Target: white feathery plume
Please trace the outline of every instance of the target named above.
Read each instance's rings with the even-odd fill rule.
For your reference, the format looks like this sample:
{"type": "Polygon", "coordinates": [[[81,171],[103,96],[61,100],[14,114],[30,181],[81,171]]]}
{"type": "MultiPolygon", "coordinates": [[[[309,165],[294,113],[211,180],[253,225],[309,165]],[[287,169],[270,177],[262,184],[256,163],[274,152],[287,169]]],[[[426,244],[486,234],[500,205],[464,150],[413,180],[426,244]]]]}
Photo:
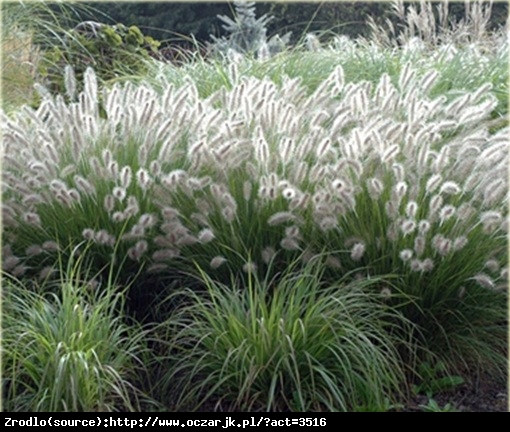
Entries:
{"type": "Polygon", "coordinates": [[[406,214],[408,218],[415,218],[418,208],[418,203],[417,205],[416,201],[409,201],[406,206],[406,214]]]}
{"type": "Polygon", "coordinates": [[[11,272],[14,277],[21,277],[28,269],[28,267],[22,264],[16,266],[11,272]]]}
{"type": "Polygon", "coordinates": [[[226,262],[227,262],[227,259],[225,257],[221,256],[216,256],[210,261],[210,265],[212,269],[217,269],[226,262]]]}
{"type": "Polygon", "coordinates": [[[430,230],[431,226],[430,222],[427,220],[420,220],[418,224],[418,230],[421,235],[424,235],[430,230]]]}
{"type": "Polygon", "coordinates": [[[452,181],[447,181],[441,186],[439,194],[440,193],[444,193],[450,195],[454,195],[458,194],[462,191],[459,185],[456,183],[452,181]]]}
{"type": "Polygon", "coordinates": [[[332,151],[330,138],[326,138],[322,140],[321,141],[316,148],[316,152],[315,150],[316,155],[319,160],[327,157],[330,152],[331,151],[332,151]]]}
{"type": "Polygon", "coordinates": [[[442,207],[443,203],[443,199],[442,195],[436,194],[430,199],[429,208],[429,214],[430,216],[434,216],[439,210],[442,207]]]}
{"type": "Polygon", "coordinates": [[[113,161],[113,157],[111,151],[108,149],[104,149],[102,153],[102,155],[103,161],[105,166],[109,166],[112,161],[113,161]]]}
{"type": "Polygon", "coordinates": [[[302,239],[299,227],[294,225],[294,226],[287,227],[285,230],[286,237],[291,238],[302,239]]]}
{"type": "Polygon", "coordinates": [[[28,212],[23,215],[23,217],[24,221],[29,224],[41,227],[41,220],[38,214],[33,212],[28,212]]]}
{"type": "Polygon", "coordinates": [[[480,99],[491,91],[493,87],[492,83],[488,82],[483,84],[471,95],[472,97],[471,99],[473,103],[477,103],[480,99]]]}
{"type": "Polygon", "coordinates": [[[304,193],[291,200],[289,204],[289,209],[292,210],[298,209],[303,210],[305,210],[309,204],[310,198],[309,194],[305,193],[304,193]]]}
{"type": "Polygon", "coordinates": [[[139,224],[134,224],[136,225],[133,225],[129,233],[132,239],[133,238],[141,237],[145,236],[145,227],[139,224]]]}
{"type": "MultiPolygon", "coordinates": [[[[415,77],[415,71],[411,66],[411,62],[406,62],[400,74],[398,83],[401,91],[407,90],[409,85],[415,77]]],[[[388,85],[388,80],[385,79],[383,83],[383,77],[381,77],[380,83],[377,90],[380,92],[379,87],[386,85],[388,85]]],[[[385,78],[388,76],[385,72],[385,78]]]]}
{"type": "Polygon", "coordinates": [[[259,137],[256,142],[255,151],[255,155],[262,165],[266,165],[269,160],[270,154],[268,145],[266,141],[263,137],[259,137]]]}
{"type": "Polygon", "coordinates": [[[342,267],[340,259],[334,256],[330,255],[329,255],[326,260],[325,265],[333,269],[338,269],[338,270],[342,269],[342,267]]]}
{"type": "MultiPolygon", "coordinates": [[[[112,193],[113,197],[119,201],[119,202],[123,202],[126,196],[126,190],[122,187],[116,186],[115,188],[114,186],[112,193]]],[[[109,195],[107,196],[112,196],[110,195],[109,195]]]]}
{"type": "Polygon", "coordinates": [[[391,219],[395,219],[398,215],[399,214],[398,205],[393,201],[395,200],[390,200],[385,203],[385,211],[387,216],[391,219]]]}
{"type": "Polygon", "coordinates": [[[403,249],[405,250],[400,251],[399,256],[402,261],[406,262],[412,259],[413,255],[413,250],[407,249],[403,249]]]}
{"type": "Polygon", "coordinates": [[[462,221],[466,221],[468,220],[475,214],[475,210],[469,202],[465,202],[461,204],[457,210],[457,218],[462,221]]]}
{"type": "Polygon", "coordinates": [[[406,236],[411,234],[415,231],[416,227],[416,222],[412,219],[402,220],[400,227],[401,230],[405,237],[406,236]]]}
{"type": "Polygon", "coordinates": [[[156,264],[151,264],[147,269],[148,273],[159,273],[163,272],[168,269],[169,266],[166,264],[158,263],[156,264]]]}
{"type": "Polygon", "coordinates": [[[424,272],[428,272],[432,271],[434,267],[434,263],[432,259],[431,258],[427,258],[421,262],[421,270],[424,272]]]}
{"type": "Polygon", "coordinates": [[[490,289],[494,289],[495,287],[494,281],[491,277],[484,273],[477,273],[479,274],[475,275],[472,279],[480,285],[481,287],[490,289]]]}
{"type": "Polygon", "coordinates": [[[21,261],[22,260],[18,257],[14,256],[5,257],[2,263],[2,269],[5,271],[10,271],[18,265],[21,261]]]}
{"type": "Polygon", "coordinates": [[[138,224],[144,227],[145,228],[150,228],[156,225],[157,221],[156,217],[152,214],[148,213],[145,213],[141,215],[139,219],[138,224]]]}
{"type": "Polygon", "coordinates": [[[444,145],[441,149],[436,159],[432,165],[432,170],[436,173],[440,173],[445,171],[449,162],[449,158],[450,148],[448,145],[444,145]]]}
{"type": "Polygon", "coordinates": [[[231,223],[233,222],[236,216],[236,214],[235,209],[234,209],[230,207],[226,207],[222,209],[221,213],[225,221],[230,224],[231,223]]]}
{"type": "Polygon", "coordinates": [[[504,266],[506,267],[503,267],[500,273],[500,278],[506,281],[508,281],[508,274],[509,270],[508,266],[504,266]]]}
{"type": "Polygon", "coordinates": [[[157,178],[161,173],[161,165],[158,160],[154,160],[150,163],[149,168],[149,170],[152,175],[157,178]]]}
{"type": "Polygon", "coordinates": [[[291,221],[293,222],[296,220],[296,216],[289,212],[283,211],[273,214],[268,220],[268,225],[270,226],[274,226],[291,221]]]}
{"type": "Polygon", "coordinates": [[[375,178],[371,178],[367,180],[367,189],[371,199],[375,201],[379,199],[382,193],[384,188],[383,184],[379,179],[375,178]]]}
{"type": "Polygon", "coordinates": [[[252,193],[252,183],[248,180],[243,183],[243,197],[245,201],[250,201],[250,200],[252,193]]]}
{"type": "Polygon", "coordinates": [[[145,168],[141,168],[137,171],[136,175],[138,184],[141,189],[145,191],[149,188],[153,181],[148,172],[145,168]]]}
{"type": "Polygon", "coordinates": [[[154,261],[166,261],[171,260],[179,256],[180,254],[179,250],[174,248],[167,248],[165,249],[161,249],[153,253],[151,257],[154,261]]]}
{"type": "Polygon", "coordinates": [[[126,219],[126,216],[124,212],[116,211],[111,216],[112,221],[117,223],[122,222],[126,219]]]}
{"type": "Polygon", "coordinates": [[[44,203],[45,201],[41,195],[39,194],[31,194],[23,197],[22,201],[23,205],[28,206],[32,206],[38,204],[44,203]]]}
{"type": "Polygon", "coordinates": [[[398,199],[399,202],[403,199],[407,192],[408,188],[408,184],[404,181],[400,181],[395,185],[394,190],[395,194],[398,199]]]}
{"type": "Polygon", "coordinates": [[[28,247],[25,252],[27,256],[32,257],[30,256],[35,256],[40,254],[43,253],[43,250],[41,246],[39,245],[32,245],[28,247]]]}
{"type": "Polygon", "coordinates": [[[128,197],[127,206],[124,213],[127,217],[134,216],[139,212],[139,205],[137,200],[135,196],[132,195],[128,197]]]}
{"type": "Polygon", "coordinates": [[[350,256],[353,261],[357,262],[361,260],[365,252],[366,248],[365,244],[362,242],[358,242],[353,245],[350,256]]]}
{"type": "Polygon", "coordinates": [[[503,179],[498,179],[493,181],[486,186],[483,193],[483,203],[485,207],[490,207],[503,200],[503,198],[508,192],[508,186],[503,179]]]}
{"type": "Polygon", "coordinates": [[[308,171],[308,164],[305,162],[301,160],[297,160],[292,166],[292,177],[291,177],[293,182],[298,185],[300,184],[306,179],[308,171]]]}
{"type": "Polygon", "coordinates": [[[74,182],[77,188],[82,192],[89,195],[94,195],[96,192],[95,188],[90,183],[88,180],[77,174],[74,177],[74,182]]]}
{"type": "Polygon", "coordinates": [[[473,97],[471,93],[468,93],[458,98],[445,107],[445,111],[449,116],[453,116],[457,117],[462,110],[471,103],[473,97]]]}
{"type": "Polygon", "coordinates": [[[451,205],[446,205],[441,208],[441,209],[439,213],[440,225],[441,225],[446,221],[453,217],[456,211],[455,207],[451,205]]]}
{"type": "Polygon", "coordinates": [[[87,228],[82,231],[82,235],[85,240],[93,240],[95,236],[95,231],[89,228],[87,228]]]}
{"type": "Polygon", "coordinates": [[[483,226],[484,233],[492,233],[498,229],[500,225],[503,218],[501,213],[496,211],[487,211],[482,213],[480,220],[483,226]]]}
{"type": "Polygon", "coordinates": [[[270,246],[268,246],[262,250],[261,255],[262,259],[265,264],[269,264],[273,258],[276,254],[276,252],[274,248],[270,246]]]}
{"type": "Polygon", "coordinates": [[[300,250],[300,247],[298,241],[294,238],[285,237],[285,238],[281,240],[280,244],[283,249],[291,251],[296,250],[300,250]]]}
{"type": "Polygon", "coordinates": [[[397,182],[398,183],[404,183],[405,173],[404,167],[401,165],[403,164],[395,163],[392,166],[393,174],[394,172],[395,179],[397,182]]]}
{"type": "Polygon", "coordinates": [[[215,237],[215,236],[212,230],[208,228],[205,228],[199,232],[198,236],[198,240],[202,243],[208,243],[212,241],[215,237]]]}
{"type": "Polygon", "coordinates": [[[107,167],[107,171],[109,175],[109,178],[114,179],[114,180],[117,179],[119,172],[119,166],[117,162],[112,160],[108,165],[107,167]]]}
{"type": "Polygon", "coordinates": [[[55,252],[59,251],[59,247],[57,243],[54,241],[53,241],[49,240],[51,241],[46,241],[42,244],[42,248],[47,251],[51,252],[55,252]]]}
{"type": "Polygon", "coordinates": [[[490,259],[485,263],[484,267],[488,269],[491,273],[498,273],[500,270],[500,265],[498,261],[494,259],[490,259]]]}
{"type": "Polygon", "coordinates": [[[436,70],[433,69],[428,72],[423,76],[418,85],[423,93],[426,94],[431,90],[435,83],[437,78],[438,78],[439,74],[436,70]]]}
{"type": "Polygon", "coordinates": [[[467,237],[465,236],[461,236],[454,239],[453,246],[454,251],[458,251],[462,249],[467,245],[468,241],[467,237]]]}
{"type": "Polygon", "coordinates": [[[115,206],[115,199],[113,195],[109,194],[104,197],[104,201],[103,205],[105,209],[108,213],[112,212],[115,206]]]}
{"type": "Polygon", "coordinates": [[[412,259],[410,262],[410,264],[411,270],[417,272],[422,270],[422,263],[420,260],[416,259],[412,259]]]}
{"type": "Polygon", "coordinates": [[[426,245],[426,241],[425,237],[421,236],[417,236],[414,241],[414,250],[417,256],[419,257],[424,253],[426,245]]]}
{"type": "Polygon", "coordinates": [[[56,271],[55,267],[51,266],[45,266],[40,272],[38,277],[40,280],[44,280],[48,278],[50,275],[56,271]]]}
{"type": "Polygon", "coordinates": [[[393,144],[385,149],[381,155],[381,159],[382,163],[388,163],[394,159],[398,154],[400,151],[400,145],[396,144],[393,144]]]}
{"type": "Polygon", "coordinates": [[[254,262],[250,261],[244,264],[242,268],[245,273],[255,273],[257,270],[257,266],[254,262]]]}

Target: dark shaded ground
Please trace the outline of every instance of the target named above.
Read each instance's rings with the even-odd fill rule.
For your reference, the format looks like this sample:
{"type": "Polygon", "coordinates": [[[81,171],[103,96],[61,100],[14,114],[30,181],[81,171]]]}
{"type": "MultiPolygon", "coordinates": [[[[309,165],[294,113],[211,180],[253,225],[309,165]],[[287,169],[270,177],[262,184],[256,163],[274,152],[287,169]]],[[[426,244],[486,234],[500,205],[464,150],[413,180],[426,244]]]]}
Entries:
{"type": "MultiPolygon", "coordinates": [[[[457,411],[464,412],[509,412],[508,397],[508,384],[504,382],[498,382],[489,379],[485,379],[478,384],[468,385],[462,385],[451,391],[436,395],[433,398],[441,408],[448,404],[454,407],[457,411]]],[[[420,405],[427,405],[429,399],[425,396],[414,396],[404,411],[411,412],[424,412],[420,405]]]]}
{"type": "MultiPolygon", "coordinates": [[[[444,408],[448,403],[454,412],[509,412],[508,384],[504,382],[498,382],[489,379],[477,384],[470,385],[466,384],[458,387],[454,390],[434,395],[433,399],[440,408],[444,408]]],[[[428,405],[429,401],[428,397],[424,395],[418,395],[411,398],[407,405],[397,410],[399,412],[436,412],[432,410],[429,411],[423,407],[428,405]]],[[[218,409],[211,403],[203,406],[198,412],[228,412],[230,411],[218,409]]],[[[442,412],[448,412],[447,409],[442,412]]]]}

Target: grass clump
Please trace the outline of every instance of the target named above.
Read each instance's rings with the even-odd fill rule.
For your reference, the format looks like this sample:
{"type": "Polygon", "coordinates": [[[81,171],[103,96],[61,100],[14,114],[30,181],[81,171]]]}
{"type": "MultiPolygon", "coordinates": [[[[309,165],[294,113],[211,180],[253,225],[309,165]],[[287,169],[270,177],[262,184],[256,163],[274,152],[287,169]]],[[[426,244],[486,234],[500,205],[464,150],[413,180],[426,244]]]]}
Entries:
{"type": "MultiPolygon", "coordinates": [[[[394,84],[385,73],[375,87],[368,81],[348,82],[339,66],[310,95],[298,79],[285,77],[280,86],[268,80],[241,76],[235,63],[227,69],[231,89],[221,89],[204,99],[192,80],[178,88],[161,79],[162,93],[148,85],[119,84],[101,91],[92,68],[86,72],[84,91],[66,104],[61,97],[46,96],[39,110],[23,109],[13,118],[4,116],[5,133],[4,146],[8,168],[4,174],[3,208],[6,240],[2,266],[13,275],[45,276],[63,238],[73,244],[91,240],[96,270],[106,267],[118,250],[117,273],[128,283],[136,274],[174,276],[179,272],[195,273],[194,261],[216,280],[227,284],[232,272],[240,274],[256,269],[261,277],[278,251],[278,269],[287,267],[300,255],[304,264],[322,250],[329,252],[326,275],[332,279],[349,272],[362,277],[399,273],[398,289],[415,300],[404,309],[406,317],[422,328],[426,345],[453,367],[473,366],[493,369],[495,353],[506,341],[500,323],[506,308],[508,211],[507,206],[507,127],[491,133],[491,114],[498,103],[488,84],[452,99],[429,96],[439,75],[434,69],[421,76],[408,62],[394,84]],[[498,327],[498,342],[472,357],[468,333],[483,342],[498,327]]],[[[75,79],[68,68],[68,84],[75,79]]]]}
{"type": "Polygon", "coordinates": [[[177,402],[177,408],[198,409],[204,406],[215,410],[280,411],[315,411],[386,410],[402,389],[404,377],[403,369],[395,347],[405,343],[392,333],[401,318],[362,290],[363,285],[378,284],[381,280],[365,281],[349,284],[340,283],[325,286],[321,281],[322,266],[312,265],[298,272],[290,268],[276,280],[260,280],[253,274],[247,276],[247,286],[239,286],[234,277],[231,284],[225,285],[215,282],[201,269],[201,280],[206,286],[204,293],[184,289],[173,296],[184,303],[161,327],[165,333],[159,337],[168,344],[168,351],[162,360],[166,373],[161,381],[168,397],[177,402]]]}
{"type": "Polygon", "coordinates": [[[148,402],[137,387],[143,374],[144,357],[147,353],[146,335],[137,324],[127,322],[123,312],[124,303],[123,294],[110,285],[100,290],[94,290],[87,282],[89,278],[82,279],[80,259],[76,265],[62,271],[60,281],[40,288],[50,292],[42,295],[20,281],[6,276],[3,281],[3,374],[3,402],[5,411],[54,412],[141,411],[141,401],[148,402]]]}
{"type": "MultiPolygon", "coordinates": [[[[204,278],[208,293],[177,293],[189,302],[167,325],[176,331],[165,336],[171,343],[170,357],[212,351],[210,339],[198,339],[193,329],[225,331],[213,340],[225,348],[209,369],[202,363],[171,370],[176,377],[182,371],[180,403],[195,407],[209,403],[241,409],[379,409],[397,381],[377,381],[364,359],[369,351],[356,326],[348,328],[361,351],[358,364],[347,356],[341,364],[313,363],[320,350],[308,334],[316,330],[334,358],[342,358],[341,324],[343,305],[362,297],[383,303],[415,326],[408,332],[423,360],[445,365],[445,373],[472,376],[479,371],[505,376],[507,362],[508,204],[507,40],[496,37],[482,46],[468,40],[424,44],[408,34],[402,46],[337,37],[326,47],[314,38],[311,52],[299,48],[278,53],[270,59],[236,56],[229,61],[197,59],[180,67],[161,65],[136,83],[122,81],[104,89],[98,71],[86,69],[81,87],[70,65],[62,73],[66,93],[55,95],[40,86],[41,102],[37,109],[26,106],[0,116],[3,133],[2,213],[3,229],[2,269],[8,276],[45,280],[56,271],[57,256],[70,263],[73,258],[65,246],[91,242],[87,252],[94,275],[112,265],[125,287],[137,278],[138,297],[129,292],[134,308],[139,299],[151,303],[183,283],[183,274],[204,278]],[[344,297],[337,281],[344,276],[347,287],[355,280],[373,280],[387,274],[398,275],[391,287],[357,283],[355,299],[344,297]],[[325,252],[322,271],[307,271],[308,262],[325,252]],[[305,273],[286,276],[282,282],[271,277],[286,269],[301,267],[305,273]],[[339,329],[321,334],[324,315],[339,329]],[[372,400],[363,394],[369,384],[380,390],[372,400]],[[206,372],[227,386],[224,395],[206,372]],[[344,378],[344,388],[331,376],[330,369],[344,378]],[[269,346],[279,357],[261,354],[269,346]],[[310,285],[314,295],[305,294],[300,287],[310,285]],[[194,383],[202,378],[203,386],[192,392],[194,383]],[[319,394],[315,399],[301,381],[319,394]],[[264,391],[272,397],[262,401],[264,391]]],[[[30,300],[9,300],[21,314],[22,305],[59,312],[66,298],[53,287],[55,299],[28,293],[30,300]]],[[[144,304],[136,316],[161,317],[144,304]]],[[[378,312],[366,318],[377,327],[378,312]]],[[[375,348],[388,349],[384,341],[375,348]]]]}

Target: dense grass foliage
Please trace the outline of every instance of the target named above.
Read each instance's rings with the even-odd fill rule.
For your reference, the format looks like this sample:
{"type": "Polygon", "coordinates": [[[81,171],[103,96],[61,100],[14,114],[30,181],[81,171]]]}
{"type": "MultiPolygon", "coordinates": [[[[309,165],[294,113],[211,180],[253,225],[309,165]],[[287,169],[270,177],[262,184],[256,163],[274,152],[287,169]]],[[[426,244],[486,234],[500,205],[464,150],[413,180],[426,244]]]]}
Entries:
{"type": "Polygon", "coordinates": [[[114,286],[107,286],[98,291],[80,276],[81,265],[79,260],[75,266],[62,271],[60,281],[39,289],[49,289],[51,293],[34,292],[32,288],[15,279],[3,278],[3,328],[2,341],[4,349],[2,357],[4,409],[10,411],[47,412],[140,411],[142,400],[147,400],[136,387],[145,367],[147,352],[147,334],[134,324],[127,325],[123,312],[124,297],[122,292],[116,292],[114,286]]]}
{"type": "MultiPolygon", "coordinates": [[[[441,364],[445,371],[469,379],[481,372],[506,377],[508,256],[508,41],[505,33],[486,34],[479,28],[478,41],[463,37],[466,26],[432,35],[409,30],[430,21],[408,15],[408,29],[399,36],[353,40],[340,35],[324,45],[312,34],[303,45],[267,58],[228,51],[224,59],[205,59],[194,53],[183,66],[153,61],[141,76],[120,76],[106,85],[94,69],[86,69],[81,82],[70,65],[61,71],[65,90],[56,94],[38,83],[38,103],[31,107],[15,96],[0,114],[2,133],[2,270],[5,276],[4,392],[9,410],[136,410],[161,406],[140,397],[142,388],[168,409],[275,410],[384,410],[405,397],[405,390],[419,378],[419,363],[441,364]],[[137,318],[151,321],[152,334],[141,331],[137,318]],[[78,255],[83,265],[73,266],[78,255]]],[[[30,71],[19,77],[21,90],[36,78],[30,71]]],[[[482,27],[485,11],[472,12],[482,27]]],[[[23,40],[30,46],[34,33],[25,31],[23,40]]]]}
{"type": "Polygon", "coordinates": [[[163,365],[162,392],[179,407],[198,408],[205,404],[224,410],[242,411],[385,411],[403,390],[404,372],[396,347],[408,342],[390,334],[403,319],[381,305],[377,298],[364,292],[366,285],[380,285],[382,280],[325,286],[321,281],[322,266],[315,263],[297,274],[292,267],[277,279],[260,280],[251,273],[243,286],[233,280],[228,286],[217,283],[202,270],[201,275],[207,286],[206,294],[197,294],[193,289],[175,293],[171,300],[185,301],[186,306],[178,309],[165,323],[166,335],[160,337],[168,342],[167,354],[160,360],[163,365]]]}

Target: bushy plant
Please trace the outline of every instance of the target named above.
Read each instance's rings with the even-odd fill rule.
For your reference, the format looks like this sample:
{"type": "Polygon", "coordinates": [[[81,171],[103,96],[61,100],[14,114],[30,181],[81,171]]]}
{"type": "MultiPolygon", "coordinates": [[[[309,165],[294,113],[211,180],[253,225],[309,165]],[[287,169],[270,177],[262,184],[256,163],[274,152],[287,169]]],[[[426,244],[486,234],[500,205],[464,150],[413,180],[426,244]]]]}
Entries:
{"type": "Polygon", "coordinates": [[[136,386],[143,375],[138,373],[144,369],[144,357],[147,353],[146,334],[135,324],[126,324],[123,309],[124,301],[122,292],[115,292],[113,285],[96,290],[90,285],[80,264],[82,257],[76,266],[62,270],[60,281],[41,288],[51,290],[49,294],[38,293],[26,284],[6,276],[3,281],[2,388],[4,409],[8,411],[50,412],[61,411],[85,412],[96,411],[133,411],[140,410],[142,400],[148,402],[136,386]]]}
{"type": "Polygon", "coordinates": [[[162,326],[160,338],[168,344],[167,353],[160,359],[166,374],[160,379],[162,393],[179,408],[196,409],[204,405],[216,410],[271,411],[331,411],[382,410],[401,393],[404,375],[396,347],[407,342],[391,335],[391,329],[402,319],[364,291],[363,286],[382,283],[376,279],[349,284],[324,285],[321,276],[323,266],[315,263],[298,272],[289,267],[277,280],[271,279],[260,280],[250,272],[246,285],[240,286],[234,277],[229,285],[218,284],[202,270],[200,279],[207,287],[206,293],[198,294],[193,290],[179,291],[171,297],[185,303],[162,326]]]}
{"type": "Polygon", "coordinates": [[[72,66],[80,83],[87,67],[93,67],[102,81],[107,81],[127,75],[141,76],[147,71],[147,64],[156,53],[160,43],[149,36],[144,36],[138,27],[134,26],[127,27],[123,24],[109,25],[92,21],[84,21],[66,33],[61,43],[53,46],[45,51],[44,56],[39,65],[38,71],[40,76],[49,90],[58,93],[65,93],[65,85],[62,73],[67,65],[72,66]]]}
{"type": "Polygon", "coordinates": [[[226,37],[217,38],[211,34],[213,42],[208,48],[214,53],[218,53],[232,57],[246,54],[265,59],[274,55],[284,50],[290,39],[291,34],[290,32],[281,37],[277,34],[268,40],[266,25],[273,18],[266,14],[256,19],[255,2],[237,1],[234,2],[235,10],[235,16],[233,20],[226,16],[218,15],[219,19],[224,22],[223,28],[230,34],[226,37]]]}
{"type": "MultiPolygon", "coordinates": [[[[107,265],[115,247],[122,258],[121,276],[127,280],[143,269],[173,276],[177,270],[195,272],[194,261],[219,281],[228,282],[231,272],[265,271],[272,257],[278,252],[277,268],[283,268],[300,255],[305,263],[322,250],[328,251],[328,278],[356,270],[360,277],[399,273],[398,289],[414,299],[405,308],[406,316],[421,327],[427,342],[450,365],[465,361],[487,367],[501,364],[505,338],[507,263],[508,127],[490,134],[490,115],[497,103],[488,84],[450,98],[428,96],[439,73],[433,70],[421,75],[407,63],[395,84],[385,73],[375,87],[369,82],[347,83],[339,66],[310,95],[297,79],[284,78],[280,87],[269,80],[241,76],[235,63],[228,67],[227,86],[202,99],[192,80],[179,88],[160,82],[161,93],[149,86],[119,85],[101,91],[105,112],[99,112],[99,89],[92,69],[85,74],[85,91],[71,103],[47,94],[37,111],[26,107],[12,118],[3,117],[3,202],[4,238],[3,269],[17,276],[33,273],[45,276],[52,271],[54,251],[86,239],[93,242],[97,269],[107,265]]],[[[70,71],[67,77],[69,94],[76,88],[70,71]]]]}

